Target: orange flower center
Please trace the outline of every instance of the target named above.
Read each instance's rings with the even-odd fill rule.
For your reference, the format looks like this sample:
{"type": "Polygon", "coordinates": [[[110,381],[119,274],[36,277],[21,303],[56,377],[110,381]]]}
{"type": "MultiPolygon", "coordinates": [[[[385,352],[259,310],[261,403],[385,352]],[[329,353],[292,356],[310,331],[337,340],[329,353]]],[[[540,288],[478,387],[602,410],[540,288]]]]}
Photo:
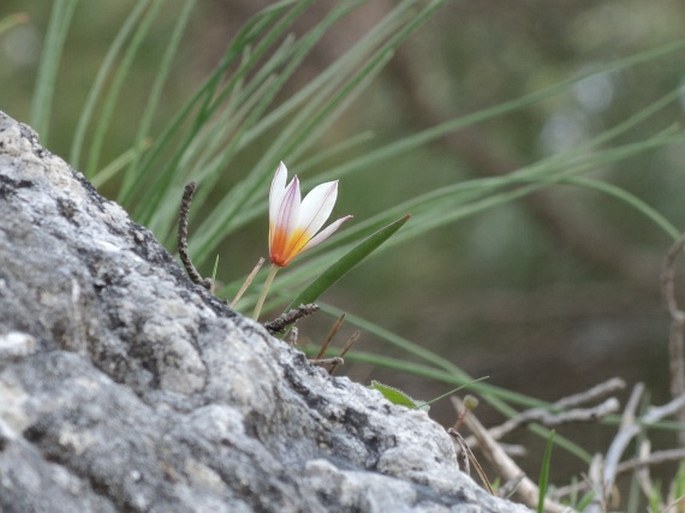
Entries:
{"type": "Polygon", "coordinates": [[[287,266],[303,249],[310,238],[305,229],[297,229],[290,233],[281,228],[275,228],[271,238],[270,257],[271,262],[281,267],[287,266]]]}

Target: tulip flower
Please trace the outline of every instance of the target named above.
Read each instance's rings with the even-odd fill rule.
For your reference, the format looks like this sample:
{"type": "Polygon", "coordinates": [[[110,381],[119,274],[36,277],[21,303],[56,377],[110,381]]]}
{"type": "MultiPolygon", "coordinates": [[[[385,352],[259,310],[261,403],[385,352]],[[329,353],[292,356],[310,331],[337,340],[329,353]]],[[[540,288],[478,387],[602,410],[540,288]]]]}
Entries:
{"type": "Polygon", "coordinates": [[[282,161],[277,168],[271,184],[269,196],[269,253],[272,267],[267,277],[262,294],[257,304],[253,317],[257,319],[269,288],[278,270],[288,265],[300,253],[321,243],[330,237],[346,221],[353,217],[348,215],[338,219],[322,230],[321,229],[328,219],[334,207],[337,197],[338,181],[327,182],[317,186],[302,199],[298,177],[294,176],[287,185],[287,168],[282,161]]]}
{"type": "Polygon", "coordinates": [[[330,216],[337,198],[338,180],[317,185],[302,201],[300,191],[298,176],[294,177],[286,187],[287,169],[282,161],[278,167],[272,182],[269,197],[269,249],[271,262],[280,267],[285,267],[300,253],[319,244],[328,238],[346,221],[353,216],[347,215],[337,220],[324,229],[319,231],[330,216]]]}

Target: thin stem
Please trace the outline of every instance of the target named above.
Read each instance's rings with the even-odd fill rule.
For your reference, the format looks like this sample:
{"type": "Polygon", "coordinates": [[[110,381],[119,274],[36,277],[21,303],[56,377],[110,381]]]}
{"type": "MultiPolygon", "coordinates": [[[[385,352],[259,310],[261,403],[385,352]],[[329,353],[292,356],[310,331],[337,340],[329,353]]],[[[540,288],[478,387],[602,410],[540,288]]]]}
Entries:
{"type": "Polygon", "coordinates": [[[253,319],[257,320],[260,314],[267,295],[270,289],[274,279],[280,267],[274,264],[272,264],[263,286],[262,292],[256,305],[254,311],[252,315],[253,319]]]}
{"type": "Polygon", "coordinates": [[[257,263],[246,279],[234,298],[229,305],[232,308],[234,308],[242,297],[244,293],[252,283],[256,275],[261,268],[264,263],[265,259],[262,257],[260,257],[257,263]]]}

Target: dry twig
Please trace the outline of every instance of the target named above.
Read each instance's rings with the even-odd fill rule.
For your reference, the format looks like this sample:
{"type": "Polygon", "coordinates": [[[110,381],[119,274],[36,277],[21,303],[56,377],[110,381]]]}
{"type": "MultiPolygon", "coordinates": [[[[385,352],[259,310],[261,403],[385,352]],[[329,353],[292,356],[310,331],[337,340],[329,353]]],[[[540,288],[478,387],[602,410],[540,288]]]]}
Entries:
{"type": "Polygon", "coordinates": [[[594,455],[590,464],[589,470],[587,478],[589,487],[593,490],[594,500],[584,509],[583,513],[604,513],[607,511],[605,503],[603,501],[602,479],[603,457],[600,453],[594,455]]]}
{"type": "Polygon", "coordinates": [[[318,305],[312,303],[310,304],[302,304],[295,308],[281,315],[270,322],[264,323],[264,327],[271,333],[275,333],[284,331],[286,327],[290,326],[302,318],[312,314],[319,310],[318,305]]]}
{"type": "MultiPolygon", "coordinates": [[[[652,452],[648,456],[642,455],[632,459],[621,462],[617,467],[616,476],[634,471],[643,467],[651,467],[665,463],[678,462],[685,459],[685,448],[679,448],[652,452]]],[[[586,481],[571,484],[566,486],[556,488],[553,495],[557,500],[577,493],[587,491],[591,486],[590,482],[586,481]]]]}
{"type": "MultiPolygon", "coordinates": [[[[678,257],[685,246],[685,232],[670,248],[664,260],[661,275],[662,292],[671,318],[671,324],[669,340],[669,364],[671,383],[671,395],[674,399],[685,392],[685,357],[684,353],[685,337],[685,313],[680,308],[676,299],[675,286],[676,271],[675,266],[678,257]]],[[[681,446],[685,446],[685,432],[681,431],[678,435],[681,446]]],[[[681,423],[685,423],[685,410],[677,417],[681,423]]]]}
{"type": "MultiPolygon", "coordinates": [[[[650,472],[650,467],[647,465],[641,465],[636,468],[636,478],[639,485],[642,490],[645,497],[654,497],[654,486],[651,479],[650,472]]],[[[638,461],[645,461],[649,457],[651,450],[651,443],[647,440],[642,440],[639,446],[638,455],[638,461]]],[[[618,475],[618,468],[617,473],[618,475]]]]}
{"type": "Polygon", "coordinates": [[[642,383],[638,383],[633,390],[623,413],[621,425],[605,456],[602,474],[591,478],[593,489],[602,492],[597,494],[597,500],[606,505],[611,496],[618,473],[620,459],[630,443],[640,432],[643,426],[647,426],[663,419],[681,412],[685,406],[685,393],[662,406],[649,408],[646,414],[640,418],[636,418],[636,412],[645,387],[642,383]]]}
{"type": "MultiPolygon", "coordinates": [[[[472,413],[464,417],[464,422],[476,438],[480,450],[488,460],[502,479],[506,481],[518,479],[521,474],[525,474],[521,468],[511,459],[475,416],[472,413]]],[[[540,491],[537,485],[527,477],[523,477],[520,481],[516,493],[523,503],[532,508],[536,508],[540,491]]],[[[572,508],[566,507],[546,497],[544,504],[546,513],[565,513],[574,512],[572,508]]],[[[451,399],[457,411],[461,411],[464,407],[462,402],[456,396],[451,399]]]]}
{"type": "Polygon", "coordinates": [[[233,299],[229,305],[232,309],[235,307],[253,281],[258,272],[264,264],[265,260],[263,257],[260,257],[256,264],[243,283],[233,299]]]}
{"type": "Polygon", "coordinates": [[[517,491],[520,484],[522,480],[526,477],[525,474],[520,474],[517,478],[507,481],[501,486],[499,488],[497,494],[498,496],[503,498],[508,499],[517,491]]]}
{"type": "Polygon", "coordinates": [[[545,409],[539,408],[530,409],[525,411],[501,425],[490,430],[491,435],[498,439],[509,433],[520,426],[528,424],[532,422],[537,422],[547,427],[555,427],[564,424],[579,422],[594,422],[605,416],[618,411],[619,407],[618,399],[612,397],[591,408],[579,408],[563,412],[553,413],[545,409]]]}
{"type": "Polygon", "coordinates": [[[326,338],[322,344],[317,355],[316,354],[315,359],[319,359],[323,358],[327,351],[333,339],[339,330],[343,323],[345,318],[344,312],[334,323],[331,328],[326,338]]]}
{"type": "Polygon", "coordinates": [[[643,383],[638,383],[633,389],[623,413],[620,427],[605,456],[601,480],[599,488],[602,492],[600,498],[606,503],[610,495],[617,476],[617,467],[624,452],[630,442],[639,432],[640,428],[636,421],[636,412],[641,398],[645,388],[643,383]]]}
{"type": "Polygon", "coordinates": [[[188,238],[188,220],[189,210],[196,187],[196,182],[190,182],[185,187],[179,211],[179,218],[177,244],[179,255],[188,276],[193,283],[200,285],[208,290],[211,290],[212,283],[210,279],[204,278],[200,274],[195,267],[189,254],[187,238],[188,238]]]}
{"type": "MultiPolygon", "coordinates": [[[[618,410],[619,404],[617,398],[611,397],[591,408],[577,408],[572,410],[555,413],[543,408],[535,408],[524,411],[500,425],[489,429],[489,434],[496,440],[502,439],[505,435],[522,426],[533,422],[537,422],[548,427],[552,427],[575,422],[592,422],[618,410]]],[[[625,382],[619,378],[612,378],[585,391],[562,398],[551,405],[552,411],[577,406],[600,398],[625,388],[625,382]]],[[[475,446],[478,442],[470,436],[467,441],[471,446],[475,446]]]]}
{"type": "Polygon", "coordinates": [[[453,428],[449,428],[447,431],[449,435],[453,438],[460,449],[462,457],[463,471],[470,476],[470,465],[472,463],[483,485],[491,495],[496,495],[494,490],[482,467],[461,434],[453,428]]]}
{"type": "Polygon", "coordinates": [[[339,365],[345,364],[343,358],[336,356],[336,357],[317,359],[309,359],[309,363],[323,368],[327,370],[330,375],[339,365]]]}
{"type": "Polygon", "coordinates": [[[340,362],[334,364],[331,368],[329,372],[332,376],[338,366],[345,363],[343,359],[346,354],[354,345],[358,340],[361,335],[361,331],[356,331],[352,333],[352,334],[344,344],[339,357],[340,362]]]}

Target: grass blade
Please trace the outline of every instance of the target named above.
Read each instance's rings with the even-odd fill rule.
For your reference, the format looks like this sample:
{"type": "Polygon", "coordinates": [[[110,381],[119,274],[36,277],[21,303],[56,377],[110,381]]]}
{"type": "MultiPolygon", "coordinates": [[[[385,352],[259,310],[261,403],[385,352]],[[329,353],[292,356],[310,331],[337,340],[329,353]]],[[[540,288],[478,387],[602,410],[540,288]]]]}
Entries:
{"type": "Polygon", "coordinates": [[[119,173],[128,164],[135,158],[135,155],[145,151],[150,146],[151,142],[147,139],[140,142],[140,147],[133,147],[127,150],[101,169],[98,173],[91,178],[90,181],[96,188],[98,188],[119,173]]]}
{"type": "Polygon", "coordinates": [[[124,176],[124,183],[121,189],[127,189],[135,179],[135,171],[142,155],[142,142],[147,136],[162,95],[162,91],[172,67],[173,60],[177,53],[183,35],[191,14],[196,5],[196,0],[188,0],[178,17],[160,64],[146,104],[145,111],[142,116],[133,146],[135,150],[135,155],[124,176]]]}
{"type": "MultiPolygon", "coordinates": [[[[172,123],[173,131],[177,130],[177,125],[186,117],[190,116],[192,109],[196,107],[194,119],[189,119],[190,128],[182,136],[176,145],[172,155],[164,165],[166,171],[149,186],[155,193],[148,195],[135,212],[136,220],[150,226],[154,218],[156,226],[162,227],[169,224],[169,219],[161,220],[155,213],[158,207],[171,194],[171,188],[180,173],[179,164],[197,137],[201,135],[203,129],[221,109],[221,101],[239,87],[245,77],[256,66],[260,66],[260,59],[268,51],[303,12],[312,0],[305,0],[293,3],[291,10],[281,13],[291,2],[282,3],[280,10],[268,8],[256,15],[253,27],[242,31],[229,46],[220,63],[210,77],[181,112],[181,116],[177,116],[172,123]],[[249,55],[227,79],[226,85],[222,81],[223,75],[240,56],[249,55]],[[274,26],[267,31],[267,26],[273,22],[274,26]]],[[[173,132],[166,131],[161,137],[158,145],[142,163],[138,176],[147,176],[151,169],[151,163],[167,145],[173,132]]],[[[238,143],[235,139],[228,144],[227,153],[238,143]]],[[[129,187],[129,191],[123,191],[123,197],[127,198],[133,188],[129,187]]],[[[258,74],[264,81],[271,78],[258,74]]],[[[192,253],[198,254],[191,248],[192,253]]],[[[200,261],[196,255],[196,261],[200,261]]]]}
{"type": "Polygon", "coordinates": [[[56,0],[51,14],[37,75],[35,92],[32,97],[30,123],[37,133],[41,134],[41,140],[47,147],[49,125],[52,106],[52,100],[64,43],[78,0],[56,0]]]}
{"type": "Polygon", "coordinates": [[[583,177],[575,177],[562,182],[597,191],[613,197],[625,203],[629,206],[640,212],[645,218],[650,220],[675,241],[680,237],[681,232],[667,219],[652,207],[638,197],[619,187],[602,181],[583,177]]]}
{"type": "Polygon", "coordinates": [[[79,168],[81,155],[89,124],[94,112],[96,104],[101,94],[116,59],[135,26],[149,4],[150,0],[142,0],[137,2],[135,7],[127,17],[109,48],[95,78],[87,97],[76,127],[70,152],[70,162],[75,168],[79,168]]]}
{"type": "Polygon", "coordinates": [[[95,126],[93,137],[90,147],[89,156],[86,167],[86,176],[91,176],[96,173],[109,126],[121,91],[134,59],[141,48],[145,37],[149,34],[152,23],[161,9],[164,0],[153,0],[152,4],[139,25],[131,40],[116,74],[113,78],[111,86],[103,104],[102,111],[95,126]]]}
{"type": "Polygon", "coordinates": [[[293,300],[289,308],[302,304],[307,304],[316,301],[321,295],[326,290],[387,240],[394,234],[406,223],[411,216],[406,215],[383,228],[361,242],[332,265],[293,300]]]}
{"type": "Polygon", "coordinates": [[[537,509],[537,513],[544,513],[545,509],[544,505],[549,483],[549,473],[551,460],[551,456],[554,443],[555,431],[552,430],[548,439],[543,457],[538,486],[539,488],[539,493],[537,509]]]}

